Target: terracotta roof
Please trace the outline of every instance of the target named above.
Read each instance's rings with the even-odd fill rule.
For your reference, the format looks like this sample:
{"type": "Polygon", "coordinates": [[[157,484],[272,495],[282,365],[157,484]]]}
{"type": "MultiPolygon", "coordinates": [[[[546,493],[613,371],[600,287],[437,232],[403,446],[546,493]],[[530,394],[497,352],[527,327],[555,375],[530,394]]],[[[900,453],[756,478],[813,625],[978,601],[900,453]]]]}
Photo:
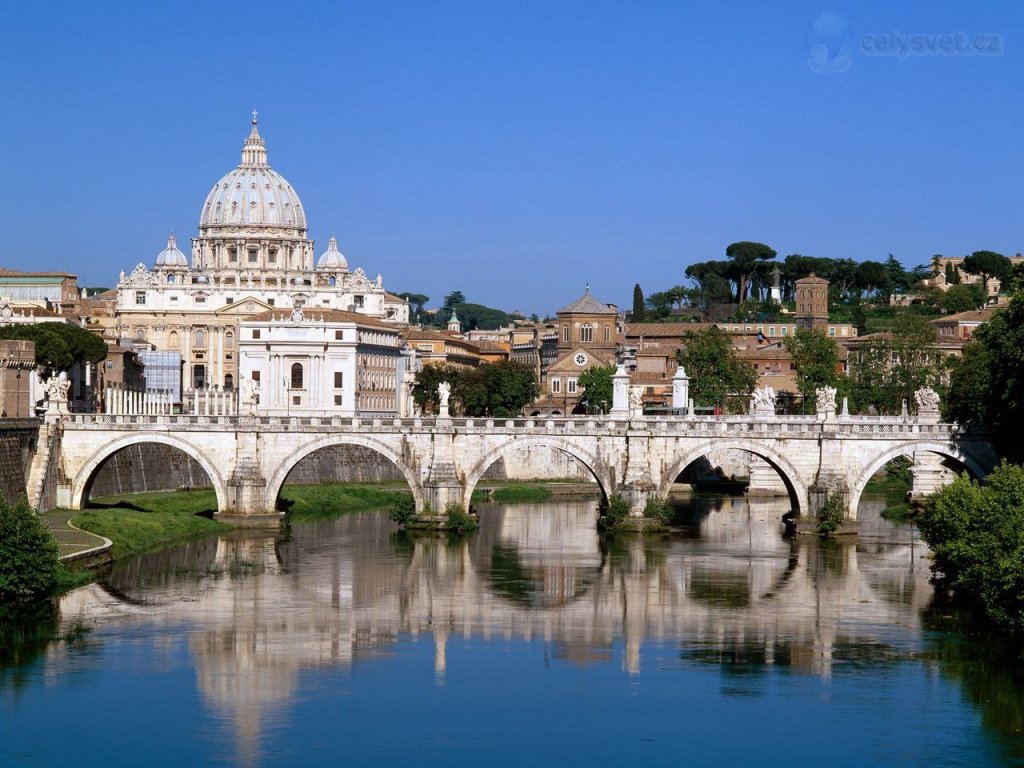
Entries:
{"type": "Polygon", "coordinates": [[[812,272],[809,276],[796,281],[796,285],[806,284],[821,285],[826,285],[830,282],[822,278],[818,277],[812,272]]]}
{"type": "Polygon", "coordinates": [[[557,311],[557,315],[574,313],[589,314],[607,314],[617,316],[618,312],[607,304],[598,301],[590,294],[588,288],[585,294],[580,298],[557,311]]]}
{"type": "Polygon", "coordinates": [[[626,326],[625,334],[626,338],[634,338],[641,337],[648,338],[652,337],[681,339],[684,333],[703,330],[712,326],[712,323],[634,323],[626,326]]]}
{"type": "Polygon", "coordinates": [[[385,299],[392,301],[398,301],[408,303],[408,300],[402,297],[386,291],[384,293],[385,299]]]}
{"type": "Polygon", "coordinates": [[[989,321],[997,310],[994,308],[987,308],[978,310],[971,310],[941,317],[930,321],[934,323],[961,322],[985,322],[989,321]]]}
{"type": "Polygon", "coordinates": [[[0,267],[0,277],[6,276],[13,277],[78,277],[71,273],[55,271],[53,272],[33,271],[31,272],[21,271],[0,267]]]}
{"type": "MultiPolygon", "coordinates": [[[[303,323],[325,323],[338,322],[389,329],[396,332],[399,330],[395,326],[373,317],[359,313],[333,309],[303,309],[303,323]]],[[[291,322],[292,310],[274,309],[252,315],[242,320],[243,323],[252,322],[291,322]]]]}

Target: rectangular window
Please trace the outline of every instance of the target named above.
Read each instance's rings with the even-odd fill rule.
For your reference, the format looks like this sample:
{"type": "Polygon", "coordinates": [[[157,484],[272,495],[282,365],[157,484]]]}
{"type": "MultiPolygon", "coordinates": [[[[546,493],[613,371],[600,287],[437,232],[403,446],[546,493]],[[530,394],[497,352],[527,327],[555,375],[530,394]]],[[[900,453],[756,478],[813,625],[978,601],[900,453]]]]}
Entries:
{"type": "Polygon", "coordinates": [[[251,376],[253,382],[259,383],[260,381],[261,372],[258,370],[253,370],[251,376]]]}
{"type": "Polygon", "coordinates": [[[573,378],[569,378],[567,381],[567,393],[572,394],[576,393],[577,389],[577,379],[573,378]]]}
{"type": "Polygon", "coordinates": [[[206,297],[204,296],[196,296],[195,299],[195,303],[198,304],[205,304],[206,302],[206,297]]]}
{"type": "Polygon", "coordinates": [[[569,342],[569,329],[568,325],[563,326],[562,339],[563,342],[569,342]]]}
{"type": "Polygon", "coordinates": [[[176,304],[178,300],[178,297],[176,296],[172,296],[170,297],[170,301],[172,304],[176,304]]]}
{"type": "Polygon", "coordinates": [[[769,336],[774,337],[776,334],[776,329],[774,326],[770,327],[769,328],[769,336]]]}
{"type": "Polygon", "coordinates": [[[135,296],[135,301],[136,305],[146,305],[146,291],[136,291],[135,296]]]}
{"type": "Polygon", "coordinates": [[[354,298],[354,306],[357,308],[364,308],[364,297],[361,295],[356,295],[354,298]]]}
{"type": "Polygon", "coordinates": [[[277,250],[270,250],[268,257],[268,262],[272,264],[276,262],[277,250]]]}
{"type": "Polygon", "coordinates": [[[270,297],[267,301],[268,305],[272,307],[275,306],[275,299],[270,297]]]}
{"type": "Polygon", "coordinates": [[[334,373],[334,388],[343,388],[343,372],[338,371],[334,373]]]}
{"type": "Polygon", "coordinates": [[[829,327],[828,332],[828,336],[831,337],[835,337],[836,333],[836,331],[835,327],[829,327]]]}
{"type": "Polygon", "coordinates": [[[335,406],[342,406],[342,395],[335,395],[334,398],[334,402],[335,406]]]}
{"type": "Polygon", "coordinates": [[[560,393],[561,389],[561,380],[558,378],[553,378],[551,381],[551,391],[554,393],[560,393]]]}
{"type": "Polygon", "coordinates": [[[788,335],[788,327],[784,325],[781,329],[781,335],[785,337],[786,336],[788,335]]]}
{"type": "Polygon", "coordinates": [[[299,395],[295,395],[292,399],[292,404],[295,405],[301,405],[301,396],[299,395]]]}
{"type": "Polygon", "coordinates": [[[257,340],[261,338],[261,330],[259,329],[253,329],[252,334],[252,339],[257,340]]]}
{"type": "Polygon", "coordinates": [[[258,251],[254,250],[250,250],[248,253],[248,261],[251,265],[257,263],[258,257],[258,251]]]}
{"type": "Polygon", "coordinates": [[[234,300],[234,298],[232,297],[226,297],[226,304],[231,305],[229,304],[233,304],[234,300]]]}
{"type": "Polygon", "coordinates": [[[343,340],[343,331],[339,330],[335,330],[335,340],[343,340]]]}
{"type": "Polygon", "coordinates": [[[229,261],[233,263],[237,262],[237,251],[234,249],[230,249],[228,253],[229,253],[229,261]]]}

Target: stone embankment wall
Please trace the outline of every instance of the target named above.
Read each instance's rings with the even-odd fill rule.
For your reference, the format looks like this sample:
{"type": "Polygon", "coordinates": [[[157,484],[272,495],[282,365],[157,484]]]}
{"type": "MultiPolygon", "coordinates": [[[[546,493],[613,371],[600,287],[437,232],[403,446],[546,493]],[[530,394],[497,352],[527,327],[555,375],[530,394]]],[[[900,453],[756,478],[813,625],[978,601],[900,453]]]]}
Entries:
{"type": "Polygon", "coordinates": [[[26,433],[22,430],[7,430],[0,427],[0,491],[7,502],[13,503],[22,495],[26,495],[26,482],[28,466],[31,459],[30,447],[26,438],[26,433]]]}
{"type": "MultiPolygon", "coordinates": [[[[210,482],[200,464],[186,454],[174,448],[160,444],[137,444],[115,454],[101,466],[93,481],[90,496],[95,497],[153,491],[210,487],[210,482]]],[[[372,483],[403,480],[402,474],[382,455],[361,446],[341,445],[322,449],[308,456],[298,463],[285,482],[289,484],[312,484],[328,482],[347,482],[372,483]]],[[[496,460],[484,475],[485,480],[521,480],[562,479],[587,482],[594,479],[582,465],[566,453],[547,447],[526,447],[496,460]]]]}

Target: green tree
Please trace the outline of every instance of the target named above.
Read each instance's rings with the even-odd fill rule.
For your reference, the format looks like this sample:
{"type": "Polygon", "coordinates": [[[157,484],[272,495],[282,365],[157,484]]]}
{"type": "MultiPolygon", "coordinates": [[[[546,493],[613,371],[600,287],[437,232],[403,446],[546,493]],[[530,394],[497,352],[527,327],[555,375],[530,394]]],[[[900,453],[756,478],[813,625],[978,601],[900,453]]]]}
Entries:
{"type": "Polygon", "coordinates": [[[745,410],[756,381],[756,372],[750,367],[737,359],[730,336],[715,325],[705,330],[688,333],[684,338],[684,348],[679,357],[687,371],[696,403],[705,406],[734,406],[734,410],[741,411],[745,410]]]}
{"type": "Polygon", "coordinates": [[[861,263],[858,267],[856,285],[859,290],[868,294],[875,293],[878,297],[887,299],[892,290],[893,286],[890,272],[886,265],[876,261],[869,260],[861,263]]]}
{"type": "Polygon", "coordinates": [[[757,273],[760,264],[770,261],[777,255],[775,250],[762,243],[746,241],[740,241],[729,245],[726,249],[726,254],[731,263],[732,276],[737,285],[736,303],[741,303],[746,297],[751,277],[757,273]]]}
{"type": "Polygon", "coordinates": [[[410,307],[411,320],[415,322],[421,322],[421,317],[424,307],[429,300],[429,296],[422,294],[407,292],[398,293],[399,297],[404,299],[409,303],[410,307]]]}
{"type": "Polygon", "coordinates": [[[611,407],[613,399],[613,386],[612,377],[615,371],[615,365],[607,366],[594,366],[581,373],[578,379],[578,384],[583,390],[579,398],[579,402],[585,405],[588,413],[606,413],[611,407]]]}
{"type": "Polygon", "coordinates": [[[935,298],[942,310],[947,313],[957,313],[977,309],[984,306],[987,302],[987,295],[984,286],[980,283],[954,285],[935,298]]]}
{"type": "Polygon", "coordinates": [[[14,607],[31,605],[52,594],[57,582],[59,547],[48,527],[31,508],[23,497],[11,505],[0,495],[0,606],[14,607]]]}
{"type": "Polygon", "coordinates": [[[856,411],[862,412],[873,407],[884,413],[899,413],[904,402],[912,405],[914,392],[923,387],[931,387],[943,395],[946,390],[944,382],[952,364],[936,347],[937,337],[927,318],[907,313],[898,317],[891,332],[870,343],[861,345],[851,353],[850,368],[847,381],[851,406],[856,411]]]}
{"type": "Polygon", "coordinates": [[[946,414],[959,422],[981,422],[992,426],[997,448],[1014,462],[1024,459],[1024,443],[1019,439],[1024,432],[1024,294],[1016,294],[1004,309],[996,312],[991,319],[973,333],[971,343],[965,347],[963,358],[953,370],[946,414]]]}
{"type": "Polygon", "coordinates": [[[815,389],[826,386],[836,386],[839,378],[837,371],[839,358],[837,342],[818,329],[798,328],[794,334],[785,338],[784,343],[785,347],[792,357],[797,371],[796,380],[798,389],[803,396],[805,405],[814,402],[815,389]]]}
{"type": "Polygon", "coordinates": [[[466,299],[462,291],[456,290],[447,294],[444,299],[443,308],[450,310],[452,308],[465,303],[466,299]]]}
{"type": "Polygon", "coordinates": [[[633,290],[633,301],[631,318],[633,322],[644,322],[645,318],[645,310],[644,295],[640,285],[636,283],[633,290]]]}
{"type": "Polygon", "coordinates": [[[413,401],[422,413],[436,413],[439,405],[438,385],[443,382],[447,382],[454,387],[455,382],[460,379],[461,369],[449,364],[441,364],[437,365],[424,365],[420,371],[416,374],[412,388],[413,401]]]}
{"type": "Polygon", "coordinates": [[[56,372],[69,370],[76,363],[94,363],[103,360],[107,354],[107,346],[99,336],[76,325],[52,322],[32,325],[16,324],[0,328],[0,339],[25,340],[34,342],[36,363],[40,370],[40,374],[45,378],[56,372]]]}
{"type": "Polygon", "coordinates": [[[980,605],[987,616],[999,626],[1017,633],[1024,632],[1024,532],[1024,467],[1004,463],[988,477],[984,487],[964,474],[931,497],[924,511],[917,519],[918,528],[933,552],[932,571],[962,596],[980,605]]]}
{"type": "Polygon", "coordinates": [[[1012,266],[1010,259],[996,252],[984,250],[974,252],[963,259],[962,269],[970,274],[980,275],[982,279],[982,284],[987,293],[989,278],[998,278],[1002,283],[1006,283],[1011,274],[1012,266]]]}
{"type": "Polygon", "coordinates": [[[474,417],[513,417],[521,415],[524,406],[536,399],[540,390],[532,368],[513,362],[499,361],[463,371],[453,384],[453,395],[464,415],[474,417]]]}

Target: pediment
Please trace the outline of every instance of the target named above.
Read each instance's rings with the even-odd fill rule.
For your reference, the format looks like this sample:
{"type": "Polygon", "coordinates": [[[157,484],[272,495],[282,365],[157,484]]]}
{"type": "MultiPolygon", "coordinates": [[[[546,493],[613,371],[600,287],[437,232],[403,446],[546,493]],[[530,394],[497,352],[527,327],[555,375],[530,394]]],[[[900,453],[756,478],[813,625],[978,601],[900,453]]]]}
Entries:
{"type": "Polygon", "coordinates": [[[547,368],[548,373],[564,373],[568,374],[581,372],[593,367],[609,365],[612,361],[603,356],[596,354],[591,350],[579,346],[562,355],[547,368]],[[576,364],[576,357],[579,353],[586,356],[586,362],[582,365],[576,364]]]}
{"type": "Polygon", "coordinates": [[[226,305],[215,312],[216,315],[222,315],[248,316],[274,309],[269,304],[254,298],[245,298],[245,299],[226,305]]]}

